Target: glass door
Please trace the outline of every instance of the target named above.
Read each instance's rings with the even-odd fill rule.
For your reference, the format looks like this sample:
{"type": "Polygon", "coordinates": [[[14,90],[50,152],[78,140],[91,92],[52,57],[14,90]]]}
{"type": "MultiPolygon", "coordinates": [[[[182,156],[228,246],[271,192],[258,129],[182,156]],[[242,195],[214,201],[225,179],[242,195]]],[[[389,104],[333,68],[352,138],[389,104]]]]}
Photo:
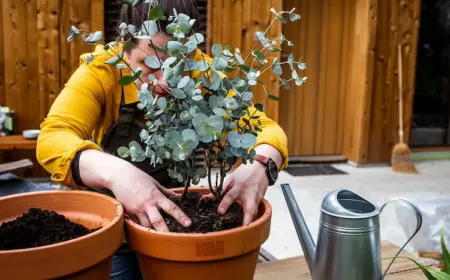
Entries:
{"type": "Polygon", "coordinates": [[[450,116],[450,1],[446,0],[422,0],[422,6],[418,50],[415,90],[413,112],[413,117],[411,127],[410,147],[425,147],[450,146],[450,124],[449,120],[450,116]]]}

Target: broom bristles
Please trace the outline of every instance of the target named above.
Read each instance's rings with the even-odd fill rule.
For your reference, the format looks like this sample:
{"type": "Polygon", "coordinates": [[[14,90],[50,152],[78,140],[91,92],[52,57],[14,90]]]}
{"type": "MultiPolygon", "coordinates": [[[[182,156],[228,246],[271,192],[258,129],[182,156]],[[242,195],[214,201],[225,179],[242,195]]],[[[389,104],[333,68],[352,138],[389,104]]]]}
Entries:
{"type": "Polygon", "coordinates": [[[417,174],[418,172],[414,164],[412,157],[410,148],[406,144],[402,143],[400,143],[395,146],[392,153],[391,161],[392,169],[396,172],[402,173],[417,174]]]}

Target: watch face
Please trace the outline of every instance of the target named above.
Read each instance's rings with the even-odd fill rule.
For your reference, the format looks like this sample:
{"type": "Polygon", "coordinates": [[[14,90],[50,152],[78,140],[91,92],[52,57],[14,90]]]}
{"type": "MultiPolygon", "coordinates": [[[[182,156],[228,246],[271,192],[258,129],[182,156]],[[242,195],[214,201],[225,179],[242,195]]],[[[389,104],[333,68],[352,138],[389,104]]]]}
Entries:
{"type": "Polygon", "coordinates": [[[269,168],[269,173],[272,178],[273,181],[276,181],[278,177],[278,169],[276,163],[274,161],[270,160],[269,163],[268,170],[269,168]]]}

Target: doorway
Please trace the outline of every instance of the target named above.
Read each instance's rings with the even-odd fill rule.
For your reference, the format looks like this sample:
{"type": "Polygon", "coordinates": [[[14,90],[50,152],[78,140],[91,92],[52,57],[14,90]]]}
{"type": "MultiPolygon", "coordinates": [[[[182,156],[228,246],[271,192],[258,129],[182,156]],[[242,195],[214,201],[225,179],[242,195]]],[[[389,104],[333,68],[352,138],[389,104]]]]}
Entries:
{"type": "Polygon", "coordinates": [[[446,0],[422,0],[420,31],[419,35],[415,90],[413,112],[411,128],[410,146],[417,148],[450,146],[450,1],[446,0]]]}

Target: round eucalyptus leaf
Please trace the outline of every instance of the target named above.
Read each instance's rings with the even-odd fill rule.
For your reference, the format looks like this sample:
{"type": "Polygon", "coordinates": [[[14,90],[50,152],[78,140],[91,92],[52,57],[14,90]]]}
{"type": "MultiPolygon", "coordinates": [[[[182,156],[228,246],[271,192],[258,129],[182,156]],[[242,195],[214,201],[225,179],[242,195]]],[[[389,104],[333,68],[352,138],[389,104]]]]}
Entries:
{"type": "Polygon", "coordinates": [[[196,50],[197,48],[197,43],[195,41],[191,40],[189,40],[189,41],[185,43],[185,47],[187,47],[187,53],[190,53],[196,50]]]}
{"type": "Polygon", "coordinates": [[[246,149],[251,147],[252,146],[256,144],[257,139],[255,135],[248,133],[246,133],[241,136],[241,147],[246,149]]]}
{"type": "Polygon", "coordinates": [[[198,137],[197,136],[196,132],[192,129],[184,129],[182,133],[183,139],[184,141],[191,140],[194,142],[196,142],[198,137]]]}
{"type": "Polygon", "coordinates": [[[209,69],[210,65],[208,62],[202,60],[197,62],[197,67],[199,71],[203,72],[209,69]]]}
{"type": "Polygon", "coordinates": [[[168,51],[169,49],[170,51],[179,49],[184,45],[180,42],[176,41],[169,41],[167,44],[168,51]]]}
{"type": "Polygon", "coordinates": [[[214,68],[219,71],[221,71],[225,69],[228,65],[226,60],[225,60],[221,57],[215,57],[213,63],[214,68]]]}
{"type": "Polygon", "coordinates": [[[124,148],[123,146],[118,148],[117,152],[120,157],[125,158],[129,156],[130,155],[130,151],[129,148],[125,147],[124,148]]]}
{"type": "Polygon", "coordinates": [[[177,88],[173,90],[172,89],[172,94],[175,98],[179,99],[183,99],[187,97],[186,95],[181,89],[177,88]]]}
{"type": "Polygon", "coordinates": [[[196,113],[193,119],[193,126],[197,128],[198,127],[203,126],[201,125],[206,125],[208,122],[208,118],[205,114],[201,113],[196,113]]]}
{"type": "Polygon", "coordinates": [[[188,121],[192,118],[189,112],[187,111],[182,111],[180,114],[180,120],[184,122],[187,121],[188,121]]]}
{"type": "Polygon", "coordinates": [[[146,140],[149,136],[149,134],[147,130],[143,129],[140,134],[140,138],[144,140],[146,140]]]}
{"type": "Polygon", "coordinates": [[[241,147],[241,136],[240,134],[236,132],[230,131],[228,134],[228,141],[232,146],[237,148],[241,147]]]}
{"type": "Polygon", "coordinates": [[[189,38],[189,39],[196,42],[198,44],[203,43],[205,40],[204,36],[200,33],[196,33],[189,38]]]}
{"type": "Polygon", "coordinates": [[[216,115],[223,117],[225,115],[226,115],[227,112],[223,109],[221,108],[214,108],[213,111],[216,115]]]}
{"type": "Polygon", "coordinates": [[[140,150],[135,146],[131,146],[130,149],[130,155],[132,158],[136,158],[139,154],[140,150]]]}
{"type": "Polygon", "coordinates": [[[214,44],[211,49],[212,52],[211,53],[216,57],[220,57],[222,54],[222,45],[218,44],[214,44]]]}
{"type": "Polygon", "coordinates": [[[217,104],[218,97],[215,95],[213,95],[209,97],[209,104],[211,108],[215,108],[218,107],[217,104]]]}
{"type": "Polygon", "coordinates": [[[160,98],[159,97],[157,101],[158,109],[159,107],[162,111],[163,110],[165,109],[167,105],[167,101],[165,97],[161,97],[160,98]]]}
{"type": "Polygon", "coordinates": [[[215,115],[208,117],[208,123],[216,129],[216,130],[221,132],[223,129],[224,121],[223,123],[223,118],[219,116],[215,115]]]}
{"type": "Polygon", "coordinates": [[[192,79],[188,76],[183,77],[179,82],[178,81],[177,88],[181,89],[185,87],[191,80],[192,79]]]}
{"type": "Polygon", "coordinates": [[[146,106],[146,105],[142,103],[138,103],[140,104],[137,104],[137,108],[140,110],[143,110],[146,106]]]}
{"type": "Polygon", "coordinates": [[[141,31],[143,34],[152,36],[156,34],[158,31],[158,27],[155,21],[153,20],[148,20],[144,22],[141,27],[141,31]]]}
{"type": "Polygon", "coordinates": [[[233,147],[231,147],[231,151],[233,154],[234,155],[237,157],[241,157],[243,153],[243,150],[239,148],[233,147]]]}
{"type": "Polygon", "coordinates": [[[195,174],[199,176],[201,178],[202,178],[206,177],[207,173],[206,169],[202,167],[201,168],[197,168],[195,172],[195,174]]]}
{"type": "Polygon", "coordinates": [[[193,176],[192,180],[192,184],[195,185],[199,184],[200,180],[200,177],[198,175],[194,175],[196,176],[193,176]]]}
{"type": "Polygon", "coordinates": [[[113,57],[109,59],[104,62],[106,64],[117,64],[115,63],[119,62],[119,60],[120,58],[116,56],[114,57],[113,57]]]}
{"type": "Polygon", "coordinates": [[[242,97],[243,100],[248,101],[253,99],[253,93],[251,92],[244,92],[241,97],[242,97]]]}
{"type": "Polygon", "coordinates": [[[212,142],[213,138],[211,135],[201,136],[199,134],[199,140],[204,143],[208,143],[212,142]]]}
{"type": "Polygon", "coordinates": [[[140,153],[136,156],[138,157],[133,158],[133,161],[137,162],[141,162],[145,160],[146,158],[146,157],[145,153],[140,153]]]}
{"type": "Polygon", "coordinates": [[[196,101],[200,101],[203,100],[203,96],[201,95],[194,95],[192,98],[192,100],[196,101]]]}
{"type": "Polygon", "coordinates": [[[178,60],[177,59],[176,57],[170,57],[166,59],[163,63],[163,67],[167,67],[171,65],[178,60]]]}
{"type": "Polygon", "coordinates": [[[141,146],[137,141],[133,141],[129,143],[130,150],[133,146],[134,147],[139,151],[142,150],[141,146]]]}
{"type": "Polygon", "coordinates": [[[156,56],[150,56],[145,58],[144,63],[149,67],[153,69],[159,69],[161,66],[161,64],[158,57],[156,56]]]}
{"type": "Polygon", "coordinates": [[[237,124],[235,122],[231,122],[229,125],[229,127],[232,131],[233,130],[237,128],[237,124]]]}

